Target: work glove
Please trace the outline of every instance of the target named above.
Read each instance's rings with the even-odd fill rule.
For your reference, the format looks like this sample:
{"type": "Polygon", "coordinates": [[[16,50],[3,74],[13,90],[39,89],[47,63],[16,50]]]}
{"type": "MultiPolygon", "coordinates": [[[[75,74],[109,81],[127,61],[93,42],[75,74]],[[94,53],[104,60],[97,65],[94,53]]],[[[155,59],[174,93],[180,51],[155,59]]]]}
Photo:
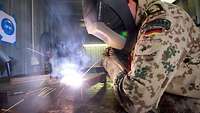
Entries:
{"type": "Polygon", "coordinates": [[[106,49],[103,55],[104,55],[102,63],[103,66],[112,80],[116,79],[115,78],[118,74],[124,72],[122,73],[127,72],[127,66],[128,58],[128,54],[125,54],[125,52],[121,50],[114,49],[110,47],[106,49]]]}

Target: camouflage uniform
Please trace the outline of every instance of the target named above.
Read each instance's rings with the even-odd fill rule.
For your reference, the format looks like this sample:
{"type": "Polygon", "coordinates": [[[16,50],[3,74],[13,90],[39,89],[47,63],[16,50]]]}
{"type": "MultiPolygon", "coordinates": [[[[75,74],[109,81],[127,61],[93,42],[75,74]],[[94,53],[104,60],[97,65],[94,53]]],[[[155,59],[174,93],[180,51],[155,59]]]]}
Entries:
{"type": "Polygon", "coordinates": [[[167,102],[176,105],[173,112],[190,113],[200,113],[200,30],[195,25],[193,21],[187,13],[182,9],[172,4],[164,3],[158,0],[139,0],[138,6],[138,12],[136,17],[137,23],[141,23],[141,25],[138,36],[138,40],[132,54],[131,71],[127,73],[118,65],[117,65],[120,61],[113,62],[113,57],[104,57],[103,64],[108,73],[113,76],[114,74],[114,90],[121,105],[125,108],[127,112],[132,113],[144,113],[157,107],[160,100],[162,96],[167,98],[167,102]],[[174,97],[169,95],[163,96],[164,92],[167,92],[174,95],[178,95],[181,97],[174,97]]]}

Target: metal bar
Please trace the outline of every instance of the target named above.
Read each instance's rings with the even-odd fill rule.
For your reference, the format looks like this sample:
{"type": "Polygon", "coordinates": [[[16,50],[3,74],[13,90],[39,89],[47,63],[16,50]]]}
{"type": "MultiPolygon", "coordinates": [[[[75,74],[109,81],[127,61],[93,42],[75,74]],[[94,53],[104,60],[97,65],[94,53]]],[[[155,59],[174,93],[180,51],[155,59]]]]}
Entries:
{"type": "MultiPolygon", "coordinates": [[[[35,45],[34,34],[34,0],[31,1],[31,6],[32,10],[31,14],[32,18],[31,16],[32,22],[31,20],[32,32],[32,49],[36,50],[35,49],[35,45]]],[[[34,53],[33,54],[34,56],[34,53]]]]}
{"type": "Polygon", "coordinates": [[[15,104],[4,111],[4,113],[6,113],[10,110],[24,101],[24,99],[21,99],[20,101],[15,104]]]}

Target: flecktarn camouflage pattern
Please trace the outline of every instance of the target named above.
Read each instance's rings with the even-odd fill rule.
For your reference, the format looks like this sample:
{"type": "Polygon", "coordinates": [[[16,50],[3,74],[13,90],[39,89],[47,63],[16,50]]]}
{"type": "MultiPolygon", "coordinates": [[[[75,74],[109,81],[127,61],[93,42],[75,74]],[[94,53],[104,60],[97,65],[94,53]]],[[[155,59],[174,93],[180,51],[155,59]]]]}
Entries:
{"type": "Polygon", "coordinates": [[[139,0],[139,4],[137,18],[136,16],[137,23],[142,23],[138,36],[138,40],[132,54],[131,71],[127,73],[122,69],[117,66],[118,65],[113,64],[112,57],[105,57],[103,63],[104,66],[108,73],[115,76],[114,81],[114,90],[121,105],[125,108],[127,112],[132,113],[145,113],[155,108],[159,113],[160,106],[166,105],[173,106],[164,112],[168,113],[200,113],[200,31],[198,27],[196,27],[193,21],[190,17],[183,9],[176,6],[172,4],[164,3],[158,0],[139,0]],[[164,94],[167,92],[169,94],[164,94]],[[167,104],[163,104],[166,102],[167,104]]]}

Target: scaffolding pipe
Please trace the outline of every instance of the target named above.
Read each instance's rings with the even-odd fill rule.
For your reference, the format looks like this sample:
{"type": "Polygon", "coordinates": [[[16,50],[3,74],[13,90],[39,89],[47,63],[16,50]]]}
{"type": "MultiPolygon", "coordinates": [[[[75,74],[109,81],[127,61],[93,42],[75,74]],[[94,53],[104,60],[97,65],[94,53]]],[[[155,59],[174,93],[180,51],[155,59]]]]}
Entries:
{"type": "MultiPolygon", "coordinates": [[[[31,1],[32,6],[31,4],[32,11],[31,15],[32,19],[31,23],[32,29],[32,39],[31,37],[32,41],[32,49],[35,50],[35,43],[34,36],[35,38],[34,33],[34,0],[31,1]]],[[[34,56],[34,53],[33,54],[34,56]]]]}

